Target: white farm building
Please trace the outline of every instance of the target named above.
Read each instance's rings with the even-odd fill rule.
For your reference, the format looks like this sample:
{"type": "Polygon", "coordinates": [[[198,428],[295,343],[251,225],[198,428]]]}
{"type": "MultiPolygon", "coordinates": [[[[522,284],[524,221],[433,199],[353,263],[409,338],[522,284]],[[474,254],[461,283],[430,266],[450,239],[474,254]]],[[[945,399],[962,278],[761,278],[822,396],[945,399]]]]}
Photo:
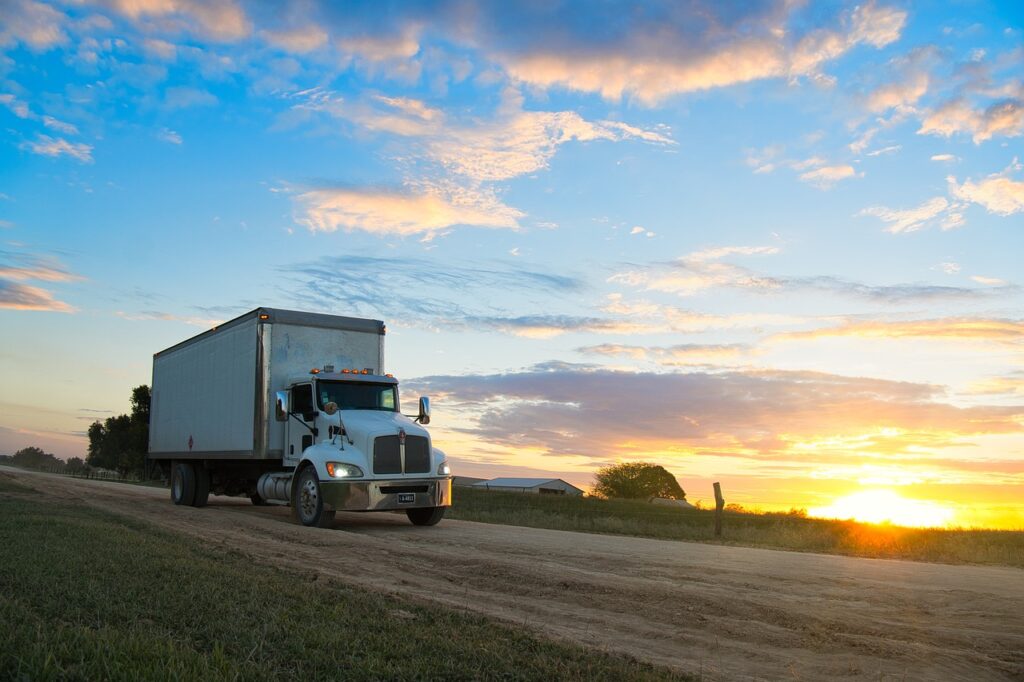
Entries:
{"type": "Polygon", "coordinates": [[[532,493],[537,494],[572,495],[577,496],[582,495],[584,491],[560,479],[530,478],[498,478],[474,483],[473,487],[499,491],[532,493]]]}

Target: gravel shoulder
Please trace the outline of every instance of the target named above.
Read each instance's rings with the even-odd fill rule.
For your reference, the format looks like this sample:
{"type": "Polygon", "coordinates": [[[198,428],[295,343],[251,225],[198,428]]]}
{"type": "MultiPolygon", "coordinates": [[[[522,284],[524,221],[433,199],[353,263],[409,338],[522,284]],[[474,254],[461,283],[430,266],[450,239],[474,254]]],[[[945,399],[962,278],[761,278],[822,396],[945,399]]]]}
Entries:
{"type": "Polygon", "coordinates": [[[122,514],[278,565],[304,577],[319,573],[354,585],[483,614],[560,638],[662,664],[708,679],[1024,680],[1024,570],[1007,567],[960,566],[858,558],[504,526],[448,520],[433,528],[412,527],[403,515],[339,513],[333,529],[310,529],[292,524],[287,507],[253,507],[247,500],[212,497],[210,506],[202,509],[172,506],[164,489],[85,480],[0,467],[1,471],[40,493],[122,514]]]}

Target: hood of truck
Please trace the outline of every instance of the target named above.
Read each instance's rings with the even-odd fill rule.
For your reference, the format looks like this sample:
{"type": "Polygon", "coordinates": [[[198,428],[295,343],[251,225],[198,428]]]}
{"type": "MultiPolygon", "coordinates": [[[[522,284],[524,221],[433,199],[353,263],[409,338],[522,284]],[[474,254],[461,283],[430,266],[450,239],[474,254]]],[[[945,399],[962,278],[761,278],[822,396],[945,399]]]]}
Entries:
{"type": "Polygon", "coordinates": [[[429,434],[427,430],[412,420],[396,412],[369,410],[342,410],[340,413],[349,436],[356,446],[368,454],[373,453],[373,440],[379,436],[396,435],[403,429],[407,436],[421,436],[429,439],[429,434]]]}

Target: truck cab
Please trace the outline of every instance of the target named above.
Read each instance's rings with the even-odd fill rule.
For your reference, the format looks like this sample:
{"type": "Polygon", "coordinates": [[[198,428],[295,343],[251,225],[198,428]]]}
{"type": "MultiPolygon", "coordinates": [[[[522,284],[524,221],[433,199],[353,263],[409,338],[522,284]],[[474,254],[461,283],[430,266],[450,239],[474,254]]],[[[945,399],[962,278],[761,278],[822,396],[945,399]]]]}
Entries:
{"type": "MultiPolygon", "coordinates": [[[[411,417],[401,414],[398,382],[393,376],[372,374],[370,369],[341,369],[328,366],[291,379],[288,390],[275,393],[275,419],[286,423],[283,464],[295,467],[289,492],[294,514],[304,525],[323,525],[338,510],[361,511],[405,510],[414,524],[431,525],[439,521],[451,499],[451,473],[444,452],[433,447],[426,426],[430,420],[429,398],[421,398],[417,415],[411,417]]],[[[277,476],[270,474],[261,479],[260,493],[267,492],[273,497],[281,497],[281,489],[268,487],[277,476]]]]}

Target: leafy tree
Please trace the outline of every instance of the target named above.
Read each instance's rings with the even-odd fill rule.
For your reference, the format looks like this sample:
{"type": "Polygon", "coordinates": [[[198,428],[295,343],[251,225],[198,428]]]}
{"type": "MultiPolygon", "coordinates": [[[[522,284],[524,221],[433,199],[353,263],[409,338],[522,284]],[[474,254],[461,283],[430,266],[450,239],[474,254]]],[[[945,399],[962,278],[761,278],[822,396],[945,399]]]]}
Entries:
{"type": "Polygon", "coordinates": [[[131,399],[131,413],[110,417],[103,422],[94,422],[88,429],[89,445],[86,463],[93,467],[115,470],[124,475],[131,473],[142,474],[146,455],[148,448],[148,438],[151,392],[148,386],[143,385],[133,389],[131,399]]]}
{"type": "Polygon", "coordinates": [[[593,493],[608,498],[616,498],[637,499],[654,497],[685,500],[685,493],[674,476],[661,466],[651,463],[623,463],[602,468],[596,473],[593,493]]]}
{"type": "Polygon", "coordinates": [[[30,446],[17,451],[9,460],[12,464],[28,468],[46,468],[63,466],[64,462],[55,457],[53,454],[46,453],[38,447],[30,446]]]}
{"type": "Polygon", "coordinates": [[[68,459],[65,467],[65,471],[70,474],[80,474],[85,473],[88,469],[88,467],[83,459],[79,457],[73,457],[68,459]]]}

